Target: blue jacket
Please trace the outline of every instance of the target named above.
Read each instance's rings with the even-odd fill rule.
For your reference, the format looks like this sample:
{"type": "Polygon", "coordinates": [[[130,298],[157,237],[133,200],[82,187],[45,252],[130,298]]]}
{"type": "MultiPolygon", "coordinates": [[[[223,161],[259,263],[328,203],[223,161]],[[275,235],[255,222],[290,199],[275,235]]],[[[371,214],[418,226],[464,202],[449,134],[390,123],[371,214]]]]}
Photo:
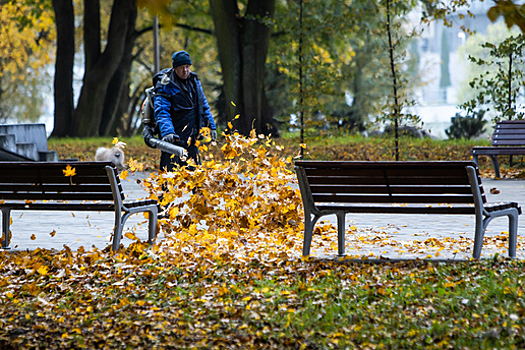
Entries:
{"type": "Polygon", "coordinates": [[[192,72],[185,82],[178,78],[174,70],[170,69],[166,69],[158,73],[159,79],[155,88],[154,101],[155,119],[160,131],[161,137],[165,136],[172,133],[176,134],[180,137],[182,142],[186,143],[190,137],[195,141],[199,133],[200,128],[204,127],[208,127],[213,130],[216,126],[200,82],[196,74],[192,72]]]}

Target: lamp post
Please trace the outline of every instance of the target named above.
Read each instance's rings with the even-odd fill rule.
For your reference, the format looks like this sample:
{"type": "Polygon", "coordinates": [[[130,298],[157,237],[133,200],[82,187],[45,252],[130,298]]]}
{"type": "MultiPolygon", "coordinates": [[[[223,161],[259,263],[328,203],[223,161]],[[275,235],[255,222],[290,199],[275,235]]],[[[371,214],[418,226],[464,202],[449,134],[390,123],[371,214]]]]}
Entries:
{"type": "Polygon", "coordinates": [[[154,58],[153,56],[154,62],[154,74],[155,74],[160,71],[160,57],[159,36],[159,31],[158,16],[155,16],[153,20],[153,44],[154,58]]]}

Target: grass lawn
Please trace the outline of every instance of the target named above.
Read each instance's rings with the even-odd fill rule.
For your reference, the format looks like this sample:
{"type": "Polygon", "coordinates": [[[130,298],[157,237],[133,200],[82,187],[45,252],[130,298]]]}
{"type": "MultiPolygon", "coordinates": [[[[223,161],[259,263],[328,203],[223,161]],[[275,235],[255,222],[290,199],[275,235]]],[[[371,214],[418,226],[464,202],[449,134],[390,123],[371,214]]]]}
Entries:
{"type": "Polygon", "coordinates": [[[55,348],[152,349],[456,349],[523,349],[525,345],[525,304],[523,296],[524,263],[497,259],[457,263],[432,264],[420,261],[390,264],[346,263],[278,259],[272,262],[254,260],[246,264],[233,264],[223,261],[195,260],[192,267],[179,265],[169,257],[150,254],[127,254],[114,258],[97,256],[98,252],[67,257],[68,252],[52,253],[43,251],[8,257],[2,256],[0,304],[0,348],[5,349],[55,348]],[[74,259],[67,268],[67,259],[74,259]]]}
{"type": "MultiPolygon", "coordinates": [[[[352,160],[361,161],[365,160],[378,161],[395,160],[395,144],[393,138],[366,138],[357,135],[335,136],[320,134],[306,139],[304,154],[304,159],[326,160],[352,160]]],[[[486,140],[447,140],[417,139],[406,137],[401,137],[399,143],[399,153],[401,161],[422,160],[465,160],[472,159],[470,153],[473,146],[489,146],[490,142],[486,140]]],[[[112,147],[112,138],[91,138],[89,139],[50,139],[48,143],[49,150],[57,150],[60,159],[77,159],[83,161],[93,160],[97,147],[112,147]]],[[[144,164],[146,169],[157,169],[161,151],[146,146],[141,136],[135,136],[130,138],[120,138],[127,144],[125,152],[127,159],[131,158],[144,164]]],[[[286,134],[272,141],[283,148],[282,155],[288,155],[297,158],[300,154],[300,141],[297,134],[286,134]]],[[[500,157],[500,168],[502,176],[514,177],[521,176],[522,168],[525,161],[523,157],[513,156],[513,167],[509,168],[509,157],[500,157]]],[[[494,176],[492,165],[488,157],[480,157],[479,165],[483,176],[494,176]]],[[[201,152],[205,156],[210,153],[216,159],[224,159],[220,148],[225,142],[220,140],[217,146],[209,146],[207,152],[201,152]]]]}

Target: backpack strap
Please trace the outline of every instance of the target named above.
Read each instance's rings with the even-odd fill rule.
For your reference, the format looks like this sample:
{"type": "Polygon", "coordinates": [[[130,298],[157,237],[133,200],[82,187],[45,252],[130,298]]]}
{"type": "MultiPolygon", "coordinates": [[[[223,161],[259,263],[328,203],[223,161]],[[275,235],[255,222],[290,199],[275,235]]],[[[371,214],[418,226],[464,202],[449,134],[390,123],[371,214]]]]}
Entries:
{"type": "Polygon", "coordinates": [[[156,87],[159,82],[163,82],[164,81],[163,85],[165,85],[169,82],[169,78],[172,73],[173,69],[174,68],[165,68],[154,75],[152,80],[154,88],[155,87],[156,87]]]}
{"type": "Polygon", "coordinates": [[[170,78],[172,70],[171,68],[170,70],[163,75],[161,80],[159,84],[166,85],[170,82],[170,78]]]}

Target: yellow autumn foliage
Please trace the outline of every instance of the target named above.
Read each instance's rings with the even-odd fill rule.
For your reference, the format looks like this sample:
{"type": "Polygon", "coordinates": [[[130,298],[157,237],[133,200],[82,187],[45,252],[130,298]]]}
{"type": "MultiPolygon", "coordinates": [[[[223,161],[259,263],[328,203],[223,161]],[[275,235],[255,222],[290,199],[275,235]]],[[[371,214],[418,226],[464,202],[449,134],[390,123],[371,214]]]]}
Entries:
{"type": "Polygon", "coordinates": [[[38,74],[39,70],[46,65],[52,63],[52,59],[49,48],[46,43],[54,42],[56,37],[55,26],[52,11],[45,11],[37,18],[31,14],[31,8],[25,5],[23,1],[18,0],[7,2],[0,7],[0,78],[7,75],[12,83],[18,81],[22,83],[27,80],[27,67],[31,68],[31,74],[38,74]],[[12,19],[24,16],[31,24],[21,28],[19,22],[12,19]]]}

